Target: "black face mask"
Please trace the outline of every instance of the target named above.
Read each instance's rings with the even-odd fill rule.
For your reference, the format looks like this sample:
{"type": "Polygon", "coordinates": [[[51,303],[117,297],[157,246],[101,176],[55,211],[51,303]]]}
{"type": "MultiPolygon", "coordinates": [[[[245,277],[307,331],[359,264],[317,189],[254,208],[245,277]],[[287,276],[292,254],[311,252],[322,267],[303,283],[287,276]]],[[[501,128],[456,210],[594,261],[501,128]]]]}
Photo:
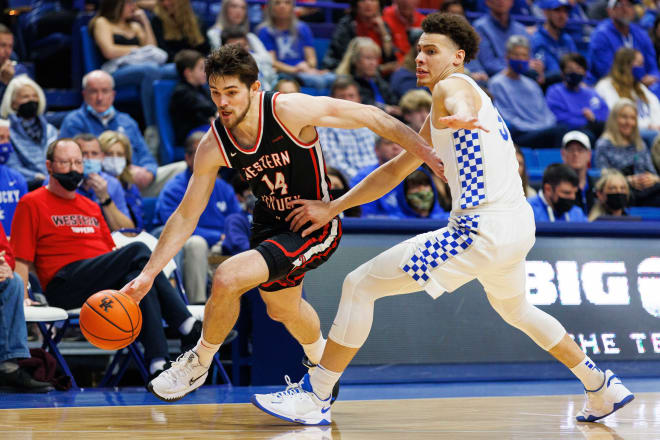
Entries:
{"type": "Polygon", "coordinates": [[[72,191],[78,188],[82,184],[84,176],[83,174],[73,170],[66,173],[53,173],[52,176],[54,178],[68,191],[72,191]]]}
{"type": "Polygon", "coordinates": [[[606,203],[607,207],[612,211],[624,209],[627,205],[627,195],[622,193],[613,193],[611,194],[607,194],[606,203]]]}
{"type": "Polygon", "coordinates": [[[554,204],[553,208],[557,215],[560,216],[567,212],[573,207],[575,203],[575,199],[571,199],[567,198],[559,197],[554,204]]]}
{"type": "Polygon", "coordinates": [[[577,87],[583,80],[585,76],[574,72],[570,72],[572,73],[567,73],[565,76],[565,80],[569,88],[573,89],[577,87]]]}
{"type": "Polygon", "coordinates": [[[38,101],[29,101],[22,104],[18,106],[17,112],[18,116],[25,119],[29,119],[33,118],[37,115],[38,107],[38,101]]]}

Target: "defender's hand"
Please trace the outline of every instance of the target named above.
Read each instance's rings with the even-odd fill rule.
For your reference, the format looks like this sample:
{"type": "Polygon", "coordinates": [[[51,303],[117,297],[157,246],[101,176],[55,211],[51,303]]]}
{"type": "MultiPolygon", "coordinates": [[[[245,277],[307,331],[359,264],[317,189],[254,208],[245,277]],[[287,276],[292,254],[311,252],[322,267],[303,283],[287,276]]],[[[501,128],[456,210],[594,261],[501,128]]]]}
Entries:
{"type": "Polygon", "coordinates": [[[335,215],[332,211],[331,204],[329,203],[317,200],[296,200],[289,202],[294,205],[299,205],[284,219],[291,222],[290,229],[295,232],[299,231],[308,222],[312,224],[302,232],[302,237],[305,237],[328,223],[333,219],[335,215]]]}
{"type": "Polygon", "coordinates": [[[479,121],[476,117],[460,115],[461,114],[456,114],[448,116],[439,118],[438,121],[442,124],[450,128],[455,129],[467,129],[469,130],[480,129],[486,132],[490,132],[479,121]]]}
{"type": "Polygon", "coordinates": [[[447,179],[444,175],[444,164],[439,156],[436,151],[430,148],[425,152],[425,157],[422,157],[422,159],[431,169],[443,182],[448,183],[447,179]]]}
{"type": "Polygon", "coordinates": [[[147,294],[153,285],[154,279],[143,273],[140,274],[140,275],[131,281],[122,288],[120,292],[125,294],[129,296],[139,303],[143,297],[147,294]]]}

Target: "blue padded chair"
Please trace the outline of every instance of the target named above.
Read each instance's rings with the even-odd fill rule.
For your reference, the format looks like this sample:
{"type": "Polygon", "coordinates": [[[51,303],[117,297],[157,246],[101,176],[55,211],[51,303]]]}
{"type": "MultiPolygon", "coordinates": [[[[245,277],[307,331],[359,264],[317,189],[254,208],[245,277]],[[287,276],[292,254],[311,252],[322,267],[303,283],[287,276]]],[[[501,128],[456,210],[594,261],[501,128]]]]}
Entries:
{"type": "Polygon", "coordinates": [[[553,163],[562,163],[561,150],[560,148],[551,148],[549,149],[540,149],[536,150],[538,158],[540,168],[545,169],[549,165],[553,163]]]}
{"type": "Polygon", "coordinates": [[[313,46],[316,52],[316,56],[319,61],[323,60],[325,54],[329,46],[331,40],[330,39],[320,38],[314,38],[313,41],[313,46]]]}
{"type": "Polygon", "coordinates": [[[643,221],[660,221],[660,208],[656,207],[629,207],[629,214],[632,216],[637,216],[641,217],[643,221]]]}
{"type": "MultiPolygon", "coordinates": [[[[90,71],[100,69],[103,59],[101,54],[88,30],[88,26],[81,26],[79,32],[81,43],[82,60],[83,74],[89,73],[90,71]]],[[[126,86],[124,87],[116,88],[116,93],[115,102],[123,103],[124,102],[140,102],[140,96],[138,86],[126,86]]]]}
{"type": "Polygon", "coordinates": [[[184,159],[184,147],[175,145],[174,140],[174,133],[172,123],[169,112],[169,104],[173,90],[178,82],[171,80],[158,80],[154,82],[154,94],[156,114],[156,122],[160,138],[160,145],[159,158],[161,164],[166,164],[184,159]]]}

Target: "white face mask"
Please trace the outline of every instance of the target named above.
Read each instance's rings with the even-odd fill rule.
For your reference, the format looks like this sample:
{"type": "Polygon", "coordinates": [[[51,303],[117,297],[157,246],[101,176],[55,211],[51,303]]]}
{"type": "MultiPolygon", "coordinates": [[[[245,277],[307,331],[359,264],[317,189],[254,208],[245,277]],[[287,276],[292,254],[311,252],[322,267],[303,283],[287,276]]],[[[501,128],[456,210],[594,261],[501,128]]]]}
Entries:
{"type": "Polygon", "coordinates": [[[107,173],[116,177],[122,173],[126,166],[126,158],[122,157],[114,157],[106,156],[103,160],[102,164],[103,168],[107,173]]]}

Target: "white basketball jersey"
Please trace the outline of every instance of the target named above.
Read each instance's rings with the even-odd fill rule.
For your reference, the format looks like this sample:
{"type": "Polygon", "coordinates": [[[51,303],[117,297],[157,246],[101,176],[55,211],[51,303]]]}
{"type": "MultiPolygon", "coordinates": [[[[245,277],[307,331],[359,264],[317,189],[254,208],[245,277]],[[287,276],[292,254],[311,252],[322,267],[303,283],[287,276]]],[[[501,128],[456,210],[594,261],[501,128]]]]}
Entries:
{"type": "Polygon", "coordinates": [[[478,113],[478,121],[490,131],[456,129],[436,129],[431,122],[431,132],[433,148],[437,151],[444,163],[444,173],[448,181],[452,198],[452,215],[460,215],[463,211],[475,212],[486,210],[498,210],[515,209],[525,200],[521,180],[518,173],[518,164],[510,134],[503,120],[489,98],[473,80],[465,74],[456,73],[449,76],[461,78],[466,81],[477,90],[481,98],[481,107],[478,113]]]}

